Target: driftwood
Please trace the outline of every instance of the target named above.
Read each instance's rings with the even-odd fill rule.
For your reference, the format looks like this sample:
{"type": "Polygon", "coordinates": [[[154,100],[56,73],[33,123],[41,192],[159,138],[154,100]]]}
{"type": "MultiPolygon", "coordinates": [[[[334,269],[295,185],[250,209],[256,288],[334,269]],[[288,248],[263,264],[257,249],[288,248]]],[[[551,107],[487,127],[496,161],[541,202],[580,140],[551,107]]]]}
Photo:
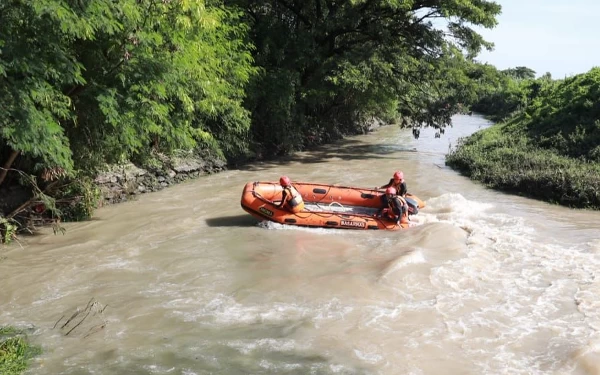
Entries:
{"type": "MultiPolygon", "coordinates": [[[[44,203],[36,195],[30,199],[22,204],[5,217],[9,219],[14,217],[20,213],[24,210],[35,204],[44,203]]],[[[35,189],[39,194],[46,194],[49,192],[57,185],[58,181],[54,181],[47,186],[43,191],[38,188],[36,184],[35,189]]]]}
{"type": "MultiPolygon", "coordinates": [[[[44,197],[48,198],[51,203],[50,210],[54,213],[56,203],[65,203],[80,199],[82,197],[76,197],[69,199],[55,200],[47,196],[59,186],[59,180],[51,181],[42,191],[38,186],[35,179],[21,171],[14,169],[6,169],[6,171],[14,171],[22,175],[24,179],[28,179],[33,190],[34,196],[20,205],[5,216],[6,219],[18,224],[18,231],[25,231],[32,233],[39,226],[52,226],[53,230],[55,234],[60,232],[64,234],[65,230],[60,224],[61,221],[59,216],[52,215],[49,217],[41,212],[36,211],[32,208],[38,205],[42,205],[45,209],[49,202],[39,198],[44,197]]],[[[59,175],[55,174],[48,175],[53,178],[59,175]]],[[[4,170],[2,167],[0,170],[4,170]]]]}
{"type": "MultiPolygon", "coordinates": [[[[84,308],[77,307],[74,313],[61,325],[59,329],[64,332],[64,335],[67,336],[79,329],[77,333],[82,332],[81,334],[82,338],[86,338],[106,327],[107,322],[104,317],[103,314],[108,305],[103,305],[97,301],[92,297],[84,308]]],[[[53,327],[54,330],[64,318],[67,315],[62,315],[56,322],[53,327]]]]}

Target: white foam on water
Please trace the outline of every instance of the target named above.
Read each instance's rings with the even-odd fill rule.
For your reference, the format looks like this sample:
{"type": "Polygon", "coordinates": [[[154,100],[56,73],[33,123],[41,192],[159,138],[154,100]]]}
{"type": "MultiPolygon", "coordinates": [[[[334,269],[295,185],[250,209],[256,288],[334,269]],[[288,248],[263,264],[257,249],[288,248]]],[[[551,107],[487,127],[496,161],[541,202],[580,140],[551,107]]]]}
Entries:
{"type": "MultiPolygon", "coordinates": [[[[290,353],[324,349],[322,356],[332,363],[349,363],[355,361],[369,370],[401,368],[412,373],[428,373],[424,352],[465,370],[463,362],[468,363],[470,373],[527,374],[570,373],[584,361],[589,368],[596,355],[596,349],[588,348],[590,338],[600,332],[600,286],[595,276],[600,268],[600,240],[583,243],[563,243],[549,239],[540,239],[533,226],[517,214],[498,213],[493,204],[469,200],[459,194],[445,194],[427,200],[427,207],[410,220],[418,227],[396,233],[353,231],[302,227],[263,222],[258,226],[268,229],[305,232],[338,238],[347,253],[339,259],[347,263],[376,262],[382,266],[358,269],[359,274],[334,275],[333,280],[365,287],[365,298],[357,304],[354,294],[331,295],[328,301],[292,299],[285,302],[248,303],[236,300],[234,296],[221,293],[177,291],[177,285],[157,285],[153,295],[160,295],[161,288],[167,288],[172,298],[161,305],[172,316],[183,321],[223,329],[245,326],[293,325],[295,334],[289,337],[234,340],[227,340],[225,344],[245,355],[268,352],[290,353]],[[339,329],[354,337],[337,336],[339,329]],[[360,273],[374,269],[375,277],[360,273]]],[[[259,365],[266,371],[297,371],[297,364],[264,359],[259,365]]],[[[343,373],[350,367],[321,364],[300,367],[343,373]]],[[[312,238],[306,245],[310,248],[318,239],[312,238]]],[[[288,293],[293,290],[282,287],[280,293],[288,293]]]]}
{"type": "Polygon", "coordinates": [[[353,350],[356,357],[362,361],[372,365],[377,364],[385,360],[385,359],[379,352],[380,349],[375,346],[371,348],[368,347],[361,350],[357,349],[353,350]]]}
{"type": "Polygon", "coordinates": [[[600,254],[600,239],[596,239],[587,243],[588,248],[589,246],[589,251],[593,253],[600,254]]]}
{"type": "Polygon", "coordinates": [[[416,249],[400,256],[393,261],[388,264],[384,270],[380,274],[380,278],[384,279],[392,274],[397,271],[416,264],[422,264],[426,263],[424,255],[422,251],[418,249],[416,249]]]}
{"type": "MultiPolygon", "coordinates": [[[[375,335],[395,335],[395,339],[385,339],[404,349],[392,353],[368,339],[352,350],[356,359],[367,366],[383,366],[383,358],[390,357],[390,366],[404,363],[403,368],[418,371],[421,365],[416,364],[424,346],[433,351],[461,346],[461,353],[472,365],[473,373],[544,374],[567,371],[575,365],[576,360],[568,360],[575,349],[585,346],[591,335],[600,330],[600,287],[594,277],[600,267],[599,253],[600,241],[582,244],[561,242],[539,238],[533,226],[517,213],[511,215],[497,212],[493,204],[471,201],[458,194],[446,194],[427,200],[427,207],[410,220],[420,228],[403,232],[402,243],[393,235],[371,236],[368,240],[374,250],[384,256],[393,254],[389,248],[412,246],[412,236],[429,247],[416,246],[410,251],[404,250],[385,262],[375,287],[395,293],[390,301],[376,300],[355,310],[351,302],[334,299],[329,305],[312,306],[309,310],[297,314],[313,321],[316,330],[342,320],[355,320],[359,328],[375,335]],[[464,244],[448,257],[434,257],[433,248],[459,244],[461,230],[464,234],[464,244]],[[418,315],[425,317],[422,325],[416,324],[418,315]],[[423,271],[428,274],[425,284],[421,278],[423,271]],[[403,320],[412,323],[412,327],[405,326],[403,320]],[[419,272],[410,272],[418,267],[419,272]]],[[[270,228],[315,231],[311,229],[267,223],[270,228]]]]}
{"type": "Polygon", "coordinates": [[[345,304],[336,298],[332,298],[332,300],[321,304],[319,309],[313,317],[314,324],[318,329],[319,325],[331,320],[338,320],[343,319],[354,310],[354,307],[345,304]]]}
{"type": "Polygon", "coordinates": [[[342,230],[330,228],[316,228],[306,227],[294,225],[289,225],[268,221],[260,221],[257,225],[262,228],[273,230],[283,230],[302,231],[318,233],[336,232],[340,232],[342,230]]]}
{"type": "MultiPolygon", "coordinates": [[[[585,244],[555,243],[547,239],[539,240],[533,227],[517,214],[513,216],[488,212],[494,205],[470,201],[457,194],[445,194],[427,201],[428,206],[417,215],[422,225],[444,222],[462,228],[467,234],[467,252],[463,258],[431,268],[430,283],[438,290],[435,305],[436,313],[442,317],[447,331],[442,337],[446,342],[461,341],[467,355],[474,359],[481,372],[542,374],[559,370],[567,365],[555,358],[563,358],[574,345],[582,345],[590,335],[600,330],[600,281],[596,281],[597,271],[600,267],[597,242],[585,244]],[[492,362],[485,363],[484,357],[495,351],[492,362]],[[483,362],[476,362],[479,356],[483,362]]],[[[368,324],[378,321],[374,317],[368,324]]]]}
{"type": "Polygon", "coordinates": [[[198,305],[197,300],[207,300],[207,296],[194,296],[187,298],[174,299],[163,304],[166,310],[171,311],[176,316],[180,316],[185,322],[198,322],[204,325],[225,326],[229,325],[250,324],[262,324],[286,322],[290,320],[300,320],[311,312],[306,307],[298,306],[293,304],[275,303],[264,305],[246,305],[239,303],[231,296],[222,294],[218,294],[208,298],[209,302],[204,305],[198,305]]]}
{"type": "Polygon", "coordinates": [[[517,213],[511,215],[495,212],[493,204],[471,201],[458,194],[446,194],[427,200],[427,207],[411,219],[420,228],[407,232],[400,243],[397,236],[379,236],[368,239],[375,250],[386,256],[394,246],[411,246],[413,236],[421,245],[392,257],[380,272],[377,285],[395,293],[391,301],[378,300],[361,307],[360,313],[354,310],[351,303],[336,301],[329,306],[313,306],[317,313],[308,311],[317,329],[343,319],[357,319],[357,326],[376,336],[380,334],[401,350],[388,353],[389,348],[379,346],[365,336],[366,342],[353,349],[354,356],[367,366],[384,366],[382,358],[389,358],[391,367],[398,366],[419,373],[423,367],[418,363],[422,350],[445,353],[448,348],[460,347],[460,358],[470,363],[474,373],[529,374],[570,373],[578,361],[571,358],[574,349],[585,346],[590,337],[600,331],[600,289],[595,275],[600,267],[600,240],[582,244],[563,243],[546,238],[540,239],[533,226],[517,213]],[[456,247],[460,240],[459,231],[464,233],[465,242],[448,257],[434,256],[445,244],[456,247]],[[428,272],[427,283],[422,280],[422,272],[428,272]],[[418,316],[423,316],[423,325],[418,324],[418,316]]]}

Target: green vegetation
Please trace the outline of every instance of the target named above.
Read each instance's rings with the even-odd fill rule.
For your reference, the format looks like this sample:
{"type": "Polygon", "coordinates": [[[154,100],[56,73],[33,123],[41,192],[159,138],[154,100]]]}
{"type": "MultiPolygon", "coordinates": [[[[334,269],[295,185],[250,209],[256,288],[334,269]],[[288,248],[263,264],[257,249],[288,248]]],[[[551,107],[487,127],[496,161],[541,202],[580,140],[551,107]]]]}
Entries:
{"type": "Polygon", "coordinates": [[[16,238],[18,227],[18,223],[10,218],[5,218],[4,216],[0,216],[0,243],[8,243],[12,242],[12,240],[16,238]]]}
{"type": "Polygon", "coordinates": [[[472,111],[484,114],[493,121],[501,121],[523,110],[532,100],[536,98],[544,87],[553,84],[550,73],[547,73],[536,80],[535,72],[525,67],[520,67],[499,71],[494,66],[479,64],[472,64],[467,70],[467,75],[473,83],[472,89],[473,95],[466,99],[472,111]]]}
{"type": "Polygon", "coordinates": [[[245,85],[255,70],[251,64],[250,46],[242,41],[248,27],[238,21],[240,13],[217,6],[206,6],[202,1],[182,1],[92,0],[81,2],[61,0],[26,0],[17,2],[8,2],[0,6],[0,44],[2,51],[0,62],[0,90],[3,94],[0,103],[0,137],[4,151],[6,145],[15,153],[25,155],[32,165],[27,168],[33,172],[52,168],[60,175],[72,176],[76,173],[93,173],[104,162],[111,163],[143,156],[154,150],[168,151],[179,148],[189,148],[199,144],[215,148],[228,155],[235,155],[245,149],[245,137],[249,126],[248,113],[242,106],[245,85]]]}
{"type": "MultiPolygon", "coordinates": [[[[41,212],[49,220],[84,220],[92,215],[99,196],[91,181],[103,166],[130,160],[138,165],[156,165],[156,154],[169,156],[182,152],[213,156],[232,164],[254,158],[275,157],[367,130],[373,117],[415,128],[423,126],[445,127],[456,112],[478,111],[497,121],[511,119],[495,136],[508,138],[516,156],[526,151],[557,162],[566,182],[542,188],[537,181],[555,180],[518,170],[521,177],[507,180],[507,174],[483,178],[487,183],[573,205],[594,206],[594,194],[575,172],[592,169],[599,160],[597,71],[562,81],[553,81],[549,73],[536,80],[534,71],[524,66],[502,71],[474,60],[481,49],[493,46],[474,31],[474,26],[492,28],[501,9],[497,2],[481,0],[408,1],[404,0],[82,0],[24,0],[1,3],[0,12],[0,190],[19,184],[32,192],[16,210],[41,212]],[[549,198],[548,190],[564,191],[560,197],[549,198]]],[[[13,206],[9,212],[0,211],[0,231],[3,243],[13,238],[19,227],[28,225],[16,217],[13,206]]],[[[474,163],[458,159],[465,149],[451,154],[448,160],[465,170],[474,163]]],[[[474,142],[466,142],[471,160],[490,156],[475,150],[474,142]]],[[[503,155],[500,159],[518,163],[519,157],[503,155]]],[[[523,158],[531,163],[539,157],[523,158]]]]}
{"type": "Polygon", "coordinates": [[[252,41],[255,47],[254,56],[261,73],[252,79],[246,103],[252,115],[252,136],[257,154],[280,155],[316,143],[326,142],[344,135],[365,132],[370,118],[375,116],[390,121],[401,118],[405,125],[442,127],[449,124],[451,116],[459,111],[463,87],[467,83],[461,70],[466,60],[476,55],[482,47],[490,47],[469,25],[478,25],[489,28],[495,25],[501,7],[492,1],[454,0],[435,1],[371,0],[276,0],[232,0],[227,2],[243,8],[251,28],[252,41]],[[432,21],[440,19],[448,20],[448,30],[444,31],[434,27],[432,21]]]}
{"type": "MultiPolygon", "coordinates": [[[[246,85],[258,69],[252,65],[251,46],[246,40],[248,26],[240,20],[241,12],[215,3],[208,4],[197,0],[176,1],[140,0],[89,0],[76,2],[65,0],[24,0],[15,2],[3,2],[0,6],[0,148],[0,187],[23,183],[20,170],[31,176],[25,183],[28,188],[33,185],[30,207],[43,203],[46,208],[58,207],[51,200],[62,200],[63,219],[83,219],[90,216],[95,205],[90,199],[95,195],[83,180],[107,163],[144,159],[154,152],[170,153],[174,150],[200,148],[231,158],[245,153],[248,147],[249,113],[243,106],[246,85]]],[[[51,209],[52,217],[58,218],[62,212],[51,209]]],[[[11,233],[7,226],[3,232],[11,233]]]]}
{"type": "MultiPolygon", "coordinates": [[[[121,0],[20,0],[0,3],[0,189],[22,184],[32,191],[28,204],[18,210],[39,209],[55,219],[81,220],[92,215],[97,195],[87,181],[104,165],[129,161],[139,164],[151,162],[156,154],[169,155],[181,151],[218,157],[234,163],[248,159],[281,155],[352,134],[365,132],[371,119],[375,117],[391,122],[401,119],[401,125],[446,127],[452,115],[464,109],[463,104],[473,98],[473,83],[465,71],[480,50],[491,46],[472,27],[494,27],[501,7],[493,1],[477,0],[412,1],[400,0],[121,0]],[[439,20],[446,22],[442,31],[439,20]]],[[[12,238],[14,212],[0,212],[3,238],[12,238]]]]}
{"type": "Polygon", "coordinates": [[[523,98],[522,107],[504,122],[479,132],[465,140],[447,156],[446,163],[474,179],[494,188],[523,194],[532,197],[573,207],[600,209],[600,68],[594,68],[590,72],[558,81],[550,81],[547,76],[537,80],[529,80],[520,86],[519,97],[523,98]]]}
{"type": "Polygon", "coordinates": [[[25,335],[23,332],[12,327],[0,327],[0,374],[7,375],[18,375],[24,373],[27,367],[27,361],[41,352],[40,348],[29,344],[25,335]]]}

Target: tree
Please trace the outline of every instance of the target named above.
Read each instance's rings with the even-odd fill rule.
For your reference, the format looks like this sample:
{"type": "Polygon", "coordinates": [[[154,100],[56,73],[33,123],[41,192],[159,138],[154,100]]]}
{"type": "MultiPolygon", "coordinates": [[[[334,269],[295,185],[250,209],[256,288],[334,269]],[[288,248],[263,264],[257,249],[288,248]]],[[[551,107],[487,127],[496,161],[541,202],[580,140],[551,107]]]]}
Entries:
{"type": "Polygon", "coordinates": [[[284,153],[295,148],[302,148],[305,137],[314,136],[328,138],[349,132],[361,131],[369,117],[375,114],[402,114],[407,120],[406,125],[420,125],[445,126],[459,107],[457,97],[448,97],[445,92],[452,84],[438,75],[452,65],[447,62],[460,52],[472,57],[483,47],[492,47],[468,25],[492,27],[496,24],[495,16],[500,13],[500,6],[493,1],[469,0],[426,1],[376,0],[308,0],[304,1],[284,0],[229,0],[225,3],[238,5],[245,10],[252,27],[252,39],[256,47],[254,57],[263,74],[253,81],[252,92],[247,104],[253,115],[253,135],[265,143],[265,152],[284,153]],[[447,29],[434,26],[433,20],[447,19],[447,29]]]}
{"type": "Polygon", "coordinates": [[[69,173],[76,171],[91,173],[105,162],[113,162],[147,154],[153,150],[167,152],[179,148],[189,149],[198,144],[228,156],[244,152],[248,142],[249,115],[242,105],[246,84],[255,72],[246,38],[247,26],[239,20],[240,13],[212,1],[209,5],[200,0],[174,1],[140,0],[92,0],[75,2],[68,0],[24,0],[0,4],[0,49],[0,144],[11,147],[12,153],[6,156],[8,167],[19,153],[35,161],[39,168],[53,168],[69,173]]]}
{"type": "Polygon", "coordinates": [[[127,0],[119,3],[121,12],[113,12],[120,26],[116,35],[106,31],[99,32],[94,40],[79,44],[88,84],[76,89],[74,100],[77,110],[77,122],[69,124],[68,131],[71,137],[80,141],[76,144],[80,161],[92,167],[104,161],[113,162],[149,153],[153,149],[165,152],[178,148],[190,149],[198,142],[222,154],[233,155],[243,151],[247,144],[249,116],[242,106],[245,85],[253,73],[251,57],[242,37],[246,31],[246,26],[238,21],[238,13],[221,7],[206,7],[202,1],[168,2],[127,0]]]}
{"type": "Polygon", "coordinates": [[[513,78],[518,79],[524,80],[527,79],[535,79],[536,72],[532,69],[522,66],[517,66],[519,67],[511,68],[501,71],[504,73],[513,78]]]}
{"type": "Polygon", "coordinates": [[[63,87],[83,83],[82,67],[65,45],[70,38],[85,38],[89,25],[76,21],[67,14],[61,3],[49,1],[20,1],[18,2],[4,2],[0,7],[0,49],[0,144],[11,149],[0,184],[4,181],[5,173],[19,153],[39,159],[39,163],[35,169],[59,167],[72,172],[73,164],[69,141],[60,122],[73,119],[72,103],[69,97],[62,92],[63,87]],[[66,19],[62,27],[53,20],[51,14],[66,19]]]}

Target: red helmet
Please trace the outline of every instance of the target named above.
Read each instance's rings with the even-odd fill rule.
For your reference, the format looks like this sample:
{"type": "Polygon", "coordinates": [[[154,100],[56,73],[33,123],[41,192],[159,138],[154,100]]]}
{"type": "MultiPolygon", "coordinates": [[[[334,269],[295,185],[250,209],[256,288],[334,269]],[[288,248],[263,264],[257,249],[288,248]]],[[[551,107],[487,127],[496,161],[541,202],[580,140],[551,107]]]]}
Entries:
{"type": "Polygon", "coordinates": [[[396,195],[396,189],[393,187],[388,187],[385,192],[388,195],[396,195]]]}
{"type": "Polygon", "coordinates": [[[286,176],[281,176],[279,182],[280,180],[280,185],[284,187],[291,185],[291,183],[290,179],[286,176]]]}
{"type": "Polygon", "coordinates": [[[404,179],[403,172],[401,171],[396,171],[393,176],[393,179],[396,180],[402,180],[404,179]]]}

